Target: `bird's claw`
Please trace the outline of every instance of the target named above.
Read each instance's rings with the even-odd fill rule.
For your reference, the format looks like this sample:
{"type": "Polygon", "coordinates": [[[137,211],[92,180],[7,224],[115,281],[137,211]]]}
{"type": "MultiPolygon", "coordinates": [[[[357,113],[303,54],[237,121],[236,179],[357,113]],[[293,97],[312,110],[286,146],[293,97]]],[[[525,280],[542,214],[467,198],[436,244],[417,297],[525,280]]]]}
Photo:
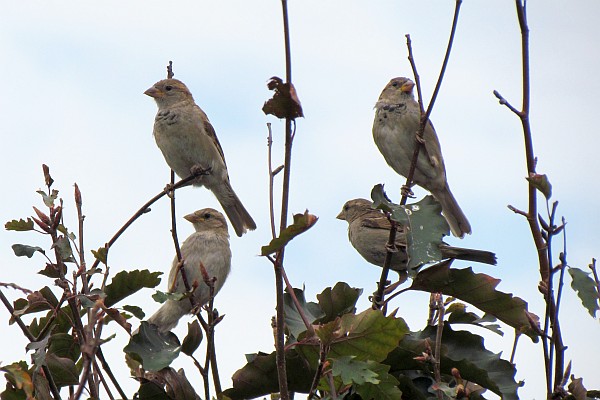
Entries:
{"type": "Polygon", "coordinates": [[[401,188],[401,195],[410,198],[415,198],[414,194],[409,186],[403,185],[401,188]]]}
{"type": "Polygon", "coordinates": [[[201,176],[208,175],[211,173],[212,169],[211,167],[203,167],[202,165],[196,164],[191,167],[190,170],[191,175],[196,176],[201,176]]]}
{"type": "Polygon", "coordinates": [[[384,290],[384,294],[386,294],[386,295],[391,293],[399,286],[404,282],[400,280],[392,284],[386,286],[384,290]]]}
{"type": "Polygon", "coordinates": [[[426,144],[425,143],[425,140],[423,136],[417,135],[416,134],[415,138],[418,143],[422,145],[426,144]]]}
{"type": "Polygon", "coordinates": [[[387,252],[394,253],[398,252],[398,247],[394,244],[391,245],[388,243],[387,242],[385,247],[387,252]]]}
{"type": "Polygon", "coordinates": [[[170,183],[167,183],[164,189],[163,189],[166,194],[169,198],[172,198],[174,194],[174,185],[170,183]]]}

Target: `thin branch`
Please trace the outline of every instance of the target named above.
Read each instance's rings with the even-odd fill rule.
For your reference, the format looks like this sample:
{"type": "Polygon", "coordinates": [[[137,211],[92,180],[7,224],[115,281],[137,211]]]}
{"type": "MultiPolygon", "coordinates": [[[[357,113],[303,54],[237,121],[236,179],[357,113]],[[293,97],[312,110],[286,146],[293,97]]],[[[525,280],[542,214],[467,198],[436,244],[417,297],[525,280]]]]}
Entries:
{"type": "Polygon", "coordinates": [[[410,288],[412,287],[407,287],[402,289],[401,289],[389,296],[388,297],[385,301],[385,305],[386,305],[394,298],[412,289],[410,288]]]}
{"type": "Polygon", "coordinates": [[[217,396],[218,397],[221,395],[222,391],[218,370],[216,355],[216,350],[214,338],[214,326],[221,320],[215,320],[214,307],[215,285],[216,278],[209,276],[203,264],[200,262],[200,269],[205,282],[209,287],[209,298],[207,310],[208,318],[207,329],[205,329],[207,337],[207,348],[205,366],[205,370],[208,371],[209,366],[211,367],[213,382],[217,396]]]}
{"type": "MultiPolygon", "coordinates": [[[[178,189],[188,185],[192,181],[199,176],[207,174],[209,172],[203,171],[199,170],[192,171],[191,175],[179,181],[174,186],[168,186],[159,193],[144,204],[134,214],[115,234],[104,246],[108,250],[127,229],[142,215],[151,211],[149,207],[164,196],[178,189]]],[[[96,259],[91,269],[98,267],[100,261],[96,259]]]]}
{"type": "MultiPolygon", "coordinates": [[[[444,323],[444,316],[445,310],[442,296],[439,292],[436,296],[436,303],[438,315],[438,322],[436,336],[434,359],[434,371],[436,382],[439,385],[441,382],[441,376],[440,363],[441,357],[441,346],[444,323]]],[[[443,400],[444,397],[441,389],[437,389],[437,395],[439,400],[443,400]]]]}
{"type": "Polygon", "coordinates": [[[271,230],[273,238],[276,238],[275,222],[274,215],[274,178],[275,174],[272,168],[272,143],[273,145],[272,134],[271,123],[267,123],[268,133],[267,141],[268,153],[268,161],[269,183],[269,210],[271,230]]]}
{"type": "Polygon", "coordinates": [[[511,353],[510,360],[510,362],[513,366],[514,364],[514,359],[516,355],[517,348],[518,342],[519,339],[521,334],[516,329],[515,331],[515,336],[511,353]]]}
{"type": "Polygon", "coordinates": [[[18,290],[22,292],[26,295],[33,293],[32,291],[26,288],[21,287],[13,283],[6,283],[0,282],[0,286],[4,287],[8,287],[13,289],[18,290]]]}
{"type": "Polygon", "coordinates": [[[86,273],[86,266],[84,244],[84,221],[85,217],[82,211],[82,197],[81,193],[77,184],[75,182],[74,187],[74,194],[77,213],[78,219],[78,229],[80,268],[80,274],[82,282],[83,291],[84,295],[89,293],[88,281],[88,277],[86,273]]]}
{"type": "MultiPolygon", "coordinates": [[[[426,111],[423,113],[423,105],[420,79],[412,51],[412,43],[409,35],[406,35],[407,41],[407,46],[409,53],[409,59],[414,75],[417,88],[418,100],[421,111],[421,115],[419,127],[416,133],[415,139],[417,144],[415,148],[405,187],[411,188],[415,169],[422,144],[422,138],[427,123],[432,111],[443,80],[451,52],[456,30],[462,0],[456,0],[453,20],[451,30],[445,55],[435,88],[426,111]]],[[[401,204],[405,205],[408,198],[407,191],[402,196],[401,204]]]]}
{"type": "Polygon", "coordinates": [[[100,362],[104,370],[121,397],[121,399],[127,399],[129,398],[125,393],[121,387],[112,371],[103,354],[101,347],[98,347],[96,353],[96,357],[100,362]]]}
{"type": "MultiPolygon", "coordinates": [[[[288,389],[285,353],[285,337],[284,302],[283,275],[282,273],[285,247],[276,254],[276,263],[274,268],[276,293],[276,363],[280,395],[282,400],[290,400],[290,395],[288,389]]],[[[284,230],[287,225],[287,219],[289,200],[289,195],[291,168],[291,154],[293,140],[291,119],[288,117],[285,124],[285,148],[283,177],[282,198],[280,228],[280,232],[284,230]]],[[[291,84],[292,78],[291,61],[290,34],[287,4],[287,0],[282,0],[282,10],[284,34],[286,69],[286,83],[291,84]]]]}
{"type": "MultiPolygon", "coordinates": [[[[546,313],[543,342],[545,366],[546,372],[546,382],[547,398],[551,398],[553,392],[552,388],[556,386],[553,382],[551,365],[553,353],[557,349],[557,358],[555,363],[554,380],[558,381],[562,378],[564,370],[563,365],[564,348],[558,318],[556,318],[556,306],[553,295],[551,264],[549,251],[550,231],[548,233],[548,240],[545,240],[538,220],[537,203],[537,190],[532,184],[528,184],[528,208],[527,213],[522,213],[526,218],[537,250],[539,269],[541,280],[539,287],[544,296],[546,304],[546,313]],[[549,324],[552,329],[552,340],[549,347],[546,337],[549,324]]],[[[520,28],[521,36],[522,70],[522,109],[519,111],[500,95],[498,91],[494,91],[494,95],[500,100],[500,104],[507,106],[510,110],[518,116],[521,122],[523,131],[527,169],[528,177],[536,174],[536,159],[533,147],[532,133],[529,119],[530,101],[530,72],[529,49],[529,30],[527,21],[526,4],[525,0],[515,0],[516,10],[520,28]]]]}
{"type": "MultiPolygon", "coordinates": [[[[54,253],[59,276],[57,283],[64,291],[67,295],[67,302],[72,314],[73,320],[73,327],[77,334],[80,345],[83,346],[89,343],[92,338],[86,336],[77,303],[68,286],[68,282],[65,278],[64,273],[67,269],[58,246],[54,246],[59,240],[57,227],[60,222],[60,217],[62,213],[62,199],[61,204],[56,207],[53,205],[48,205],[50,222],[49,225],[49,232],[51,239],[54,249],[54,253]]],[[[98,397],[97,389],[92,377],[88,376],[88,384],[91,398],[98,397]]],[[[88,354],[82,353],[84,363],[89,362],[88,358],[90,358],[88,354]]],[[[51,194],[51,181],[47,185],[48,195],[51,194]]]]}
{"type": "MultiPolygon", "coordinates": [[[[24,334],[30,342],[36,342],[35,338],[28,328],[19,316],[14,314],[16,312],[0,288],[0,300],[4,305],[9,312],[11,316],[17,323],[17,324],[21,329],[24,334]]],[[[46,365],[42,366],[46,378],[48,382],[50,390],[54,396],[55,400],[59,400],[61,399],[59,391],[50,372],[50,371],[46,365]]]]}
{"type": "Polygon", "coordinates": [[[314,328],[311,323],[308,319],[294,291],[293,287],[290,283],[284,268],[281,269],[283,279],[284,279],[288,292],[304,324],[307,329],[308,335],[310,337],[315,337],[315,332],[314,328]]]}
{"type": "Polygon", "coordinates": [[[600,295],[600,282],[596,268],[596,259],[594,258],[592,258],[592,263],[588,265],[593,274],[595,283],[596,283],[596,290],[598,295],[600,295]]]}
{"type": "Polygon", "coordinates": [[[499,99],[500,104],[505,106],[511,111],[518,116],[521,117],[522,113],[508,102],[497,90],[494,90],[493,93],[495,97],[499,99]]]}
{"type": "Polygon", "coordinates": [[[97,360],[94,360],[94,370],[97,375],[98,373],[99,379],[100,377],[100,382],[104,388],[110,400],[115,400],[115,399],[105,378],[103,375],[99,365],[98,364],[97,360]]]}
{"type": "Polygon", "coordinates": [[[320,342],[320,354],[318,367],[312,382],[307,399],[312,399],[316,391],[323,372],[324,367],[326,362],[326,358],[329,351],[329,346],[324,346],[322,342],[320,342]]]}
{"type": "Polygon", "coordinates": [[[391,225],[387,244],[386,245],[387,250],[385,259],[384,260],[383,268],[377,288],[373,301],[373,309],[381,309],[387,303],[384,302],[385,288],[387,284],[388,280],[388,276],[394,251],[392,249],[396,248],[395,244],[397,231],[397,222],[391,219],[389,214],[387,219],[390,221],[391,225]]]}
{"type": "MultiPolygon", "coordinates": [[[[418,73],[412,50],[412,43],[409,34],[406,35],[409,61],[414,74],[418,97],[418,101],[421,112],[420,123],[415,138],[416,143],[407,179],[402,191],[401,205],[406,205],[418,159],[422,145],[422,139],[426,124],[431,113],[441,86],[449,60],[457,26],[460,9],[463,0],[456,0],[453,20],[445,56],[440,71],[437,82],[426,112],[424,111],[421,88],[420,77],[418,73]]],[[[373,308],[380,309],[383,303],[385,286],[387,282],[389,268],[393,254],[392,250],[395,246],[395,238],[396,234],[394,224],[392,224],[388,241],[388,249],[376,293],[374,297],[373,308]]]]}
{"type": "MultiPolygon", "coordinates": [[[[172,226],[171,231],[177,258],[181,262],[182,258],[177,232],[176,211],[175,194],[174,190],[169,193],[170,201],[171,219],[172,226]]],[[[175,182],[175,173],[172,169],[170,173],[171,177],[170,186],[173,187],[175,182]]]]}
{"type": "Polygon", "coordinates": [[[5,296],[0,288],[0,300],[4,305],[9,312],[11,316],[16,322],[21,329],[24,334],[30,342],[34,342],[37,340],[34,336],[29,330],[22,320],[19,315],[16,315],[13,307],[5,296]]]}

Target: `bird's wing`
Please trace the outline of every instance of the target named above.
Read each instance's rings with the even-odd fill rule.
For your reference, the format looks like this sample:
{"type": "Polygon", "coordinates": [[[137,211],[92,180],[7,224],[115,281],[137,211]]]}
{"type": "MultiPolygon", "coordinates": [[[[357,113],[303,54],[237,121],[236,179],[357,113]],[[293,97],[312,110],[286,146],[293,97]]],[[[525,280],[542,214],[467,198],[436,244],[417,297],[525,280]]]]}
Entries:
{"type": "Polygon", "coordinates": [[[208,118],[206,118],[202,120],[206,134],[209,136],[220,155],[222,159],[225,166],[226,166],[225,158],[224,153],[216,135],[215,129],[213,127],[208,118]]]}
{"type": "Polygon", "coordinates": [[[375,215],[373,216],[369,216],[366,218],[361,219],[361,226],[369,228],[382,229],[390,231],[391,224],[385,216],[381,215],[375,215]]]}
{"type": "Polygon", "coordinates": [[[428,159],[431,165],[437,169],[445,169],[441,155],[441,147],[435,130],[431,121],[428,121],[424,131],[424,149],[426,153],[428,159]]]}

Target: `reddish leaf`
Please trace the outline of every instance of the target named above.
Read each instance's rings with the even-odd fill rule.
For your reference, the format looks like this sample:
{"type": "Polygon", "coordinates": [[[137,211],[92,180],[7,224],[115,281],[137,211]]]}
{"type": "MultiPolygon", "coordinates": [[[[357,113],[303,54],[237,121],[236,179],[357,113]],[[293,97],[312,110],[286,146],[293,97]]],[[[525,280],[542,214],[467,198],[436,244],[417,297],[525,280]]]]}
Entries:
{"type": "Polygon", "coordinates": [[[432,267],[421,271],[415,278],[410,288],[414,290],[419,290],[432,293],[439,292],[449,296],[453,296],[470,304],[506,323],[518,331],[527,335],[535,342],[539,340],[536,331],[532,328],[531,323],[539,318],[527,310],[527,303],[523,300],[508,293],[500,292],[495,289],[500,280],[485,274],[473,272],[471,268],[463,269],[452,269],[449,262],[443,262],[432,267]]]}
{"type": "Polygon", "coordinates": [[[269,90],[274,90],[275,92],[272,98],[265,103],[262,109],[265,114],[270,114],[282,119],[286,118],[293,119],[299,117],[303,117],[303,111],[295,88],[292,83],[283,83],[282,79],[278,77],[272,77],[267,86],[268,86],[269,90]]]}

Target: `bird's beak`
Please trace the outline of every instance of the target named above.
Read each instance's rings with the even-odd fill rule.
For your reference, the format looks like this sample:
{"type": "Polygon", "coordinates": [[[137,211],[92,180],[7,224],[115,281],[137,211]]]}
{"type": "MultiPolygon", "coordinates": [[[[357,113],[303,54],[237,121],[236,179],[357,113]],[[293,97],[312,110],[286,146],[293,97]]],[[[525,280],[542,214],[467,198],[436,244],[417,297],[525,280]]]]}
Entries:
{"type": "Polygon", "coordinates": [[[145,91],[144,94],[154,98],[162,97],[162,93],[160,90],[153,86],[145,91]]]}
{"type": "Polygon", "coordinates": [[[336,218],[340,220],[345,220],[345,217],[343,211],[341,211],[337,216],[336,218]]]}
{"type": "Polygon", "coordinates": [[[413,88],[415,85],[415,83],[408,81],[401,86],[401,91],[405,93],[409,93],[412,92],[413,88]]]}
{"type": "Polygon", "coordinates": [[[196,222],[196,217],[194,213],[190,213],[192,214],[185,215],[183,218],[192,223],[196,222]]]}

